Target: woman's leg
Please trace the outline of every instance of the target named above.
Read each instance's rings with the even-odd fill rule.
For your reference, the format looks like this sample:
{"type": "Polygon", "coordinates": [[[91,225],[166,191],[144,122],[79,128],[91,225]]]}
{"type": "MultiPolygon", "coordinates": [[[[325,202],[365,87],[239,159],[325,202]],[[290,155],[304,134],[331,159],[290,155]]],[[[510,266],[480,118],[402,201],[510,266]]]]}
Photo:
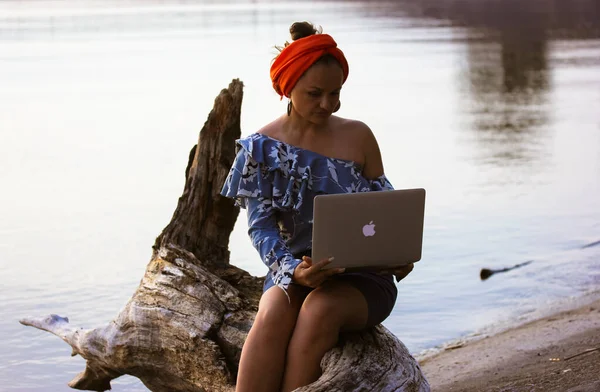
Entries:
{"type": "Polygon", "coordinates": [[[279,392],[285,364],[286,351],[301,305],[307,294],[307,289],[299,286],[291,285],[288,290],[290,300],[280,288],[274,286],[266,291],[261,298],[257,315],[242,349],[237,379],[236,392],[279,392]]]}
{"type": "Polygon", "coordinates": [[[364,296],[358,289],[343,281],[332,280],[317,288],[308,295],[300,310],[288,348],[282,391],[287,392],[316,381],[321,374],[320,362],[325,353],[336,345],[341,330],[359,330],[365,327],[368,317],[368,307],[364,296]]]}

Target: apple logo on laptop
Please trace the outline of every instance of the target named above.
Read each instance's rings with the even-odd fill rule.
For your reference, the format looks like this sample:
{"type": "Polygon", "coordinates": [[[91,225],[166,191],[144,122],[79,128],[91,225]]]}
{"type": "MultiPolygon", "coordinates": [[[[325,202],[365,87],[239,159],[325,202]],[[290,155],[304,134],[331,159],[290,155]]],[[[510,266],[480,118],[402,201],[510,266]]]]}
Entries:
{"type": "Polygon", "coordinates": [[[364,235],[364,236],[368,237],[376,235],[375,234],[375,223],[374,225],[372,220],[369,224],[363,226],[362,230],[364,235]]]}

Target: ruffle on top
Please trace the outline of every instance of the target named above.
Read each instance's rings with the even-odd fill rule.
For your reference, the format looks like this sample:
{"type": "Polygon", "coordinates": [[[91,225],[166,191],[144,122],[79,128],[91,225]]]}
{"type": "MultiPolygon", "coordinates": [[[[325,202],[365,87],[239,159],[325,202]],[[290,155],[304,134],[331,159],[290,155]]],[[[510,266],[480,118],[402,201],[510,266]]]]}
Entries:
{"type": "Polygon", "coordinates": [[[327,157],[315,152],[290,145],[261,134],[255,133],[245,138],[237,140],[237,155],[223,188],[221,194],[235,200],[237,206],[246,207],[245,198],[271,198],[273,208],[285,211],[300,211],[308,190],[316,194],[332,194],[390,190],[394,188],[384,175],[374,180],[369,180],[362,176],[360,165],[352,161],[327,157]]]}

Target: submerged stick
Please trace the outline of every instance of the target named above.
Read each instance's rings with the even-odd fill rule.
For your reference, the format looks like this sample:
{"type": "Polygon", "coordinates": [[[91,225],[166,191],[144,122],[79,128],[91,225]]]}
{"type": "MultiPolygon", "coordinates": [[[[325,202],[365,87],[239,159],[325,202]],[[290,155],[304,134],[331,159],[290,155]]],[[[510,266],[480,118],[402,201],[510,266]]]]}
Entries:
{"type": "Polygon", "coordinates": [[[525,266],[533,262],[533,260],[530,260],[523,263],[517,264],[511,267],[509,267],[497,270],[494,270],[486,268],[482,268],[480,272],[480,276],[481,280],[485,280],[492,276],[493,274],[498,273],[507,272],[512,270],[518,268],[525,266]]]}
{"type": "Polygon", "coordinates": [[[596,351],[600,351],[600,347],[595,347],[597,348],[588,349],[584,351],[577,354],[573,355],[569,357],[564,358],[565,361],[569,360],[576,357],[590,353],[596,351]]]}
{"type": "Polygon", "coordinates": [[[589,248],[595,246],[600,245],[600,240],[598,241],[596,241],[585,245],[581,248],[584,249],[589,248]]]}

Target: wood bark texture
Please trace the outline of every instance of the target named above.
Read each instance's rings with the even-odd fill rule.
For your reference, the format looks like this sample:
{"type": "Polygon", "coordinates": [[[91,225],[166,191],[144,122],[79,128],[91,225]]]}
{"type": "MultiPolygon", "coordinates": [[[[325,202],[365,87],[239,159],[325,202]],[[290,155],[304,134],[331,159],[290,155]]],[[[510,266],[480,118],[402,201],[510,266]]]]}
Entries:
{"type": "MultiPolygon", "coordinates": [[[[228,241],[239,212],[231,200],[218,195],[235,157],[234,140],[240,137],[240,118],[243,89],[243,83],[236,79],[219,94],[189,158],[184,190],[171,221],[157,238],[153,248],[153,254],[138,288],[120,314],[107,326],[87,330],[71,326],[67,318],[54,315],[19,320],[22,324],[50,332],[60,337],[73,348],[72,355],[81,355],[86,361],[86,369],[68,384],[74,389],[100,391],[110,390],[110,381],[124,374],[136,376],[153,392],[233,391],[241,349],[255,316],[262,289],[263,278],[254,277],[229,263],[228,241]]],[[[416,361],[401,342],[382,325],[366,331],[341,335],[339,344],[325,355],[321,363],[323,374],[315,383],[297,390],[302,392],[339,391],[429,391],[429,386],[416,361]]]]}

